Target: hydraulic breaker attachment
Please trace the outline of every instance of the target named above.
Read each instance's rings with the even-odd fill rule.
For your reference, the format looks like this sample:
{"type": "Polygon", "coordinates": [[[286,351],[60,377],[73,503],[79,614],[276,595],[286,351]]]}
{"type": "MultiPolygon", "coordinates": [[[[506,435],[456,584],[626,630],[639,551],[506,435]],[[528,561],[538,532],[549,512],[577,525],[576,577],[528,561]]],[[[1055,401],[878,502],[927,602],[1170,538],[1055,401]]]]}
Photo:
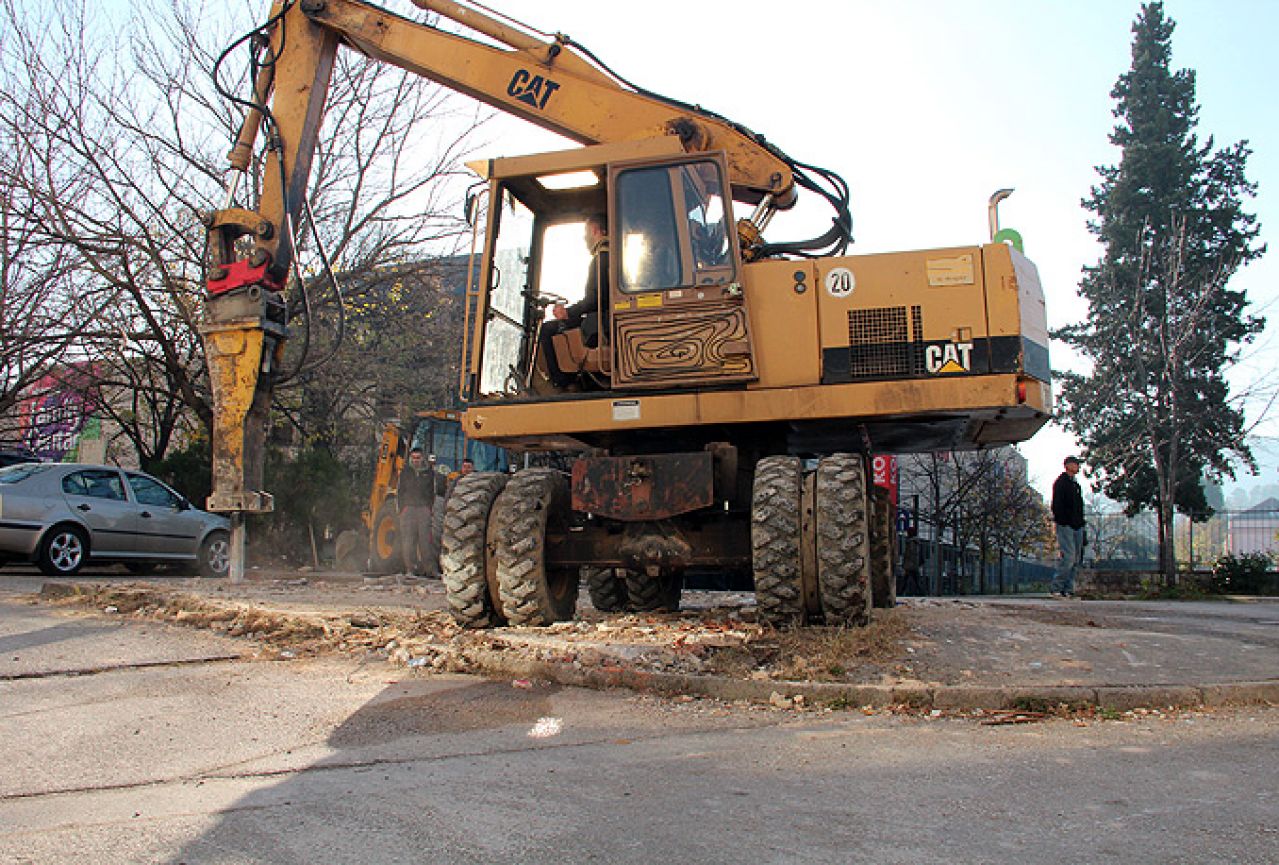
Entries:
{"type": "Polygon", "coordinates": [[[206,506],[211,511],[231,514],[231,580],[236,583],[244,577],[244,514],[273,511],[273,496],[263,491],[264,448],[273,379],[280,365],[286,333],[284,304],[276,293],[254,285],[208,298],[203,335],[210,378],[214,415],[213,444],[213,487],[206,506]]]}
{"type": "Polygon", "coordinates": [[[256,286],[208,299],[206,322],[201,331],[205,342],[214,406],[213,490],[207,507],[214,512],[268,512],[273,509],[272,496],[262,491],[263,453],[272,382],[282,355],[285,332],[283,303],[276,294],[256,286]]]}

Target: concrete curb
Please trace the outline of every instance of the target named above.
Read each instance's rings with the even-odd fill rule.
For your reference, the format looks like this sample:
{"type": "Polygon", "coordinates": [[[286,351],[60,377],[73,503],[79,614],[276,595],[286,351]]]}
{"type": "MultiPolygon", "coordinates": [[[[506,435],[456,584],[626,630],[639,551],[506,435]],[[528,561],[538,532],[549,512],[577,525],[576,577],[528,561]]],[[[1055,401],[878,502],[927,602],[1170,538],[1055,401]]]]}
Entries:
{"type": "MultiPolygon", "coordinates": [[[[468,665],[464,672],[493,678],[540,679],[567,686],[604,690],[618,688],[670,696],[692,695],[727,701],[770,703],[776,694],[785,699],[801,696],[806,705],[861,707],[907,706],[920,710],[971,710],[1048,709],[1059,705],[1116,710],[1209,707],[1257,704],[1279,704],[1279,678],[1253,681],[1194,684],[1109,685],[903,686],[725,678],[712,676],[646,671],[615,665],[592,667],[518,657],[500,650],[472,647],[461,652],[468,665]]],[[[92,585],[45,582],[39,595],[45,599],[73,598],[88,593],[92,585]]]]}
{"type": "Polygon", "coordinates": [[[920,710],[996,710],[1050,708],[1063,704],[1073,707],[1117,710],[1208,707],[1273,703],[1279,705],[1279,679],[1194,685],[1084,686],[890,686],[767,680],[741,680],[716,677],[633,670],[621,667],[579,668],[566,664],[513,658],[502,652],[475,649],[466,654],[479,674],[497,678],[540,679],[567,686],[601,689],[621,688],[669,696],[692,695],[728,701],[769,703],[775,693],[787,699],[802,696],[806,705],[870,706],[877,708],[902,704],[920,710]]]}

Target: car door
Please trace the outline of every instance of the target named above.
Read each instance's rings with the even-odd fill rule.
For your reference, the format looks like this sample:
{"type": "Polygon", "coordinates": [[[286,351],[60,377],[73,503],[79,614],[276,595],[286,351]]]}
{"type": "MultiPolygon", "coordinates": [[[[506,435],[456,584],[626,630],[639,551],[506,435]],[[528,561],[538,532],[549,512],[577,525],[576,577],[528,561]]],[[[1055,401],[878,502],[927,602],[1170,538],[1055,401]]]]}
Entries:
{"type": "Polygon", "coordinates": [[[91,556],[108,556],[132,553],[135,549],[134,535],[137,518],[135,506],[126,494],[124,482],[119,471],[108,468],[91,468],[71,472],[62,478],[62,492],[71,511],[88,527],[90,534],[89,540],[91,556]]]}
{"type": "Polygon", "coordinates": [[[140,554],[166,558],[191,557],[196,554],[202,522],[180,496],[156,480],[144,475],[128,473],[127,478],[130,491],[137,504],[137,550],[140,554]]]}

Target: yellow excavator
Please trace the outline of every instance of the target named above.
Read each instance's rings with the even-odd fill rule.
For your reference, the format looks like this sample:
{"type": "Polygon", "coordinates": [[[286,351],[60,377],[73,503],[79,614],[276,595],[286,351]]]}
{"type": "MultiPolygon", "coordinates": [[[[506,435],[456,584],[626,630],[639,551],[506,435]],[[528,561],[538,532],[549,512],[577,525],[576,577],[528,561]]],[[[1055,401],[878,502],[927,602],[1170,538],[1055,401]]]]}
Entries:
{"type": "Polygon", "coordinates": [[[208,216],[210,269],[204,331],[215,397],[213,509],[239,516],[272,506],[261,486],[262,446],[272,384],[287,333],[282,296],[293,262],[293,243],[336,51],[344,48],[407,69],[581,143],[581,148],[473,163],[487,190],[473,208],[478,277],[468,286],[462,384],[465,436],[530,456],[520,472],[471,474],[458,481],[445,513],[441,563],[448,600],[465,626],[542,625],[573,617],[583,579],[597,609],[675,609],[686,572],[717,568],[752,579],[761,620],[777,624],[863,625],[875,605],[893,604],[893,514],[866,477],[869,455],[992,447],[1025,440],[1052,413],[1046,316],[1036,268],[1010,243],[852,256],[847,187],[837,174],[792,159],[757,134],[710,111],[633,86],[566,35],[545,36],[486,10],[443,0],[414,0],[414,4],[468,30],[464,35],[399,16],[361,0],[277,0],[260,34],[254,95],[230,163],[245,172],[260,136],[266,149],[257,211],[229,206],[208,216]],[[576,327],[564,326],[552,235],[590,218],[607,225],[609,255],[596,257],[592,302],[576,327]],[[817,239],[779,242],[764,237],[773,215],[792,206],[800,194],[821,196],[835,208],[830,230],[817,239]]]}

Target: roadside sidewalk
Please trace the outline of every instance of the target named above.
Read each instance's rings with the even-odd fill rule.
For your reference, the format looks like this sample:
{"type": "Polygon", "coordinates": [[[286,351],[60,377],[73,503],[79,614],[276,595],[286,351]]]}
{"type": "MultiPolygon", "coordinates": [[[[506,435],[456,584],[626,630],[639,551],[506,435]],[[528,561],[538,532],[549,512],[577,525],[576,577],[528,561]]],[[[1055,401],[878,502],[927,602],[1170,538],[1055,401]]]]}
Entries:
{"type": "Polygon", "coordinates": [[[339,652],[377,658],[423,671],[465,672],[517,680],[542,679],[590,687],[626,687],[665,693],[781,703],[800,701],[872,706],[903,705],[926,709],[1034,709],[1060,705],[1125,709],[1279,701],[1279,599],[1200,602],[1069,601],[1042,597],[906,598],[893,611],[878,611],[870,628],[843,631],[818,628],[781,633],[755,624],[750,594],[686,591],[681,613],[602,616],[591,609],[583,591],[577,620],[539,629],[518,627],[466,632],[451,622],[440,581],[320,574],[256,575],[238,587],[216,580],[99,578],[57,583],[7,572],[0,575],[0,594],[43,594],[43,601],[108,615],[133,615],[211,629],[258,642],[267,657],[339,652]]]}

